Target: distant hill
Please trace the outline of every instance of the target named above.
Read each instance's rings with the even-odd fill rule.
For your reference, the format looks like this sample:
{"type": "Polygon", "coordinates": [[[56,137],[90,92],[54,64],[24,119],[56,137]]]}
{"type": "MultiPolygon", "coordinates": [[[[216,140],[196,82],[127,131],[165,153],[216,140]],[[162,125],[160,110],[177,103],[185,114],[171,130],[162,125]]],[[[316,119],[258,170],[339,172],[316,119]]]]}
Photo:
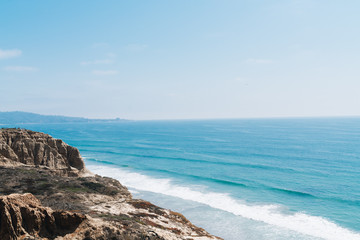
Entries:
{"type": "Polygon", "coordinates": [[[79,117],[71,117],[52,115],[44,115],[26,112],[17,111],[14,111],[10,112],[0,112],[0,124],[12,124],[35,123],[65,123],[98,122],[111,122],[126,121],[123,119],[118,119],[120,118],[112,119],[91,119],[79,117]]]}

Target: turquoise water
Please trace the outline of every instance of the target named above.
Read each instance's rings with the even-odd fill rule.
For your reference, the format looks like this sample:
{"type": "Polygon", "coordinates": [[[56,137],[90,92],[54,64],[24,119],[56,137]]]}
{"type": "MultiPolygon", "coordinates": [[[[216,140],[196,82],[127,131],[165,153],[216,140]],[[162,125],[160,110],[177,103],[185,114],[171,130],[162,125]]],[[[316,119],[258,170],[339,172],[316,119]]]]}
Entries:
{"type": "Polygon", "coordinates": [[[182,212],[194,223],[203,227],[210,232],[226,239],[360,239],[360,118],[321,118],[313,119],[218,120],[190,121],[133,121],[117,123],[59,124],[30,124],[19,126],[33,130],[45,132],[70,144],[78,147],[89,169],[96,173],[117,178],[133,192],[134,196],[148,199],[159,205],[182,212]]]}

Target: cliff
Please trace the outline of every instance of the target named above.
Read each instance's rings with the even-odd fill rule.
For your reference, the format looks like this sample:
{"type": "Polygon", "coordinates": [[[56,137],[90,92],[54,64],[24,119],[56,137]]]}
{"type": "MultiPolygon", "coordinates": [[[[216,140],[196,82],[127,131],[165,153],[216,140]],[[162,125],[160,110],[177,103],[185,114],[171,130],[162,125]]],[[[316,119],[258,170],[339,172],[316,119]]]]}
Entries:
{"type": "Polygon", "coordinates": [[[46,134],[22,129],[0,129],[0,165],[29,165],[46,167],[53,170],[69,175],[78,175],[85,172],[85,166],[78,149],[68,145],[61,140],[52,138],[51,136],[46,134]]]}
{"type": "Polygon", "coordinates": [[[46,134],[16,129],[0,129],[0,192],[0,224],[0,239],[88,239],[190,239],[220,239],[211,235],[201,228],[195,226],[182,215],[159,207],[141,199],[133,199],[130,192],[116,180],[96,175],[90,175],[86,170],[78,150],[46,134]]]}
{"type": "Polygon", "coordinates": [[[74,231],[86,219],[85,215],[63,211],[53,211],[52,209],[43,207],[38,199],[36,199],[31,193],[21,195],[17,194],[12,194],[8,196],[0,197],[0,210],[1,214],[0,219],[0,239],[16,239],[20,236],[30,238],[31,236],[38,237],[50,238],[55,235],[65,235],[74,231]]]}

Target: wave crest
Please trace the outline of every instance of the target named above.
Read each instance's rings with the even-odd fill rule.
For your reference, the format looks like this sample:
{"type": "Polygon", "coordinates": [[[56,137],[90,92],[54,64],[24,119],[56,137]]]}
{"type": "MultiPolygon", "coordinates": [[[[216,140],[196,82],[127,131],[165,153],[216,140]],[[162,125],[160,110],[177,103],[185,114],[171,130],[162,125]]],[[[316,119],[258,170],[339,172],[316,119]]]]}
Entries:
{"type": "Polygon", "coordinates": [[[153,192],[180,198],[186,200],[190,200],[204,204],[214,208],[229,212],[242,217],[262,222],[312,236],[330,240],[360,240],[360,234],[340,226],[322,217],[314,216],[299,212],[294,214],[285,214],[281,212],[281,207],[277,205],[249,205],[239,201],[231,197],[226,193],[204,192],[197,191],[187,187],[174,184],[170,179],[159,179],[133,172],[126,171],[119,168],[113,168],[105,166],[92,165],[88,165],[88,169],[100,175],[112,177],[119,180],[123,185],[139,190],[153,192]]]}

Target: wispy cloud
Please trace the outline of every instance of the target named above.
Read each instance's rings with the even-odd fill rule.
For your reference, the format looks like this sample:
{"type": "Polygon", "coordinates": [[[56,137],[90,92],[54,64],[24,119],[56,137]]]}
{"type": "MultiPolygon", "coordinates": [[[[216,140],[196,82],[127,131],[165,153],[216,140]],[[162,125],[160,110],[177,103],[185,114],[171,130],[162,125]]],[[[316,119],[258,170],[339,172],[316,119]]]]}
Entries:
{"type": "Polygon", "coordinates": [[[260,64],[268,64],[273,63],[273,61],[268,59],[256,59],[250,58],[244,61],[247,63],[251,63],[260,64]]]}
{"type": "Polygon", "coordinates": [[[4,59],[16,57],[21,55],[22,53],[22,51],[18,49],[5,50],[1,49],[0,50],[0,59],[4,59]]]}
{"type": "Polygon", "coordinates": [[[5,71],[22,72],[33,72],[38,70],[38,69],[33,67],[27,66],[7,66],[3,68],[5,71]]]}
{"type": "Polygon", "coordinates": [[[85,61],[81,62],[80,64],[85,66],[87,65],[91,65],[106,64],[112,64],[113,62],[113,60],[109,59],[101,59],[103,60],[99,60],[85,61]]]}
{"type": "Polygon", "coordinates": [[[118,71],[116,70],[96,70],[92,71],[92,74],[97,75],[114,75],[118,74],[118,71]]]}

